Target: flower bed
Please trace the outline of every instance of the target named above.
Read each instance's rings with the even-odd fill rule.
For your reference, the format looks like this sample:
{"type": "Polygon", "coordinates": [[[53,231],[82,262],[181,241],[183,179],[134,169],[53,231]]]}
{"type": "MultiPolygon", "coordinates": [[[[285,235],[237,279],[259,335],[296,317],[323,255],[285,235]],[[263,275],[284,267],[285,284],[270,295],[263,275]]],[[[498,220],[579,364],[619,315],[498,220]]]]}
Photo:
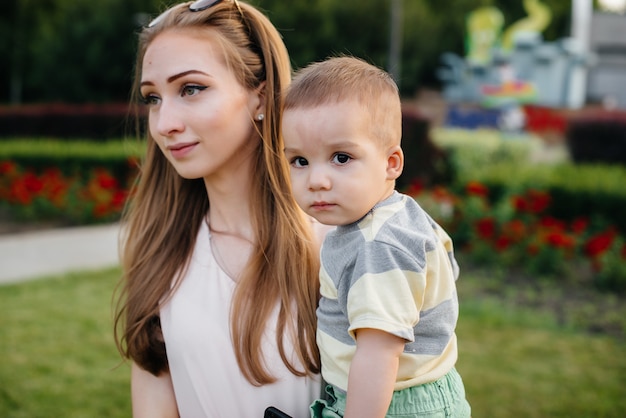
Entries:
{"type": "Polygon", "coordinates": [[[113,221],[118,219],[128,196],[129,182],[118,179],[105,167],[94,167],[87,173],[68,175],[55,167],[47,168],[38,173],[31,169],[26,169],[11,161],[0,161],[0,207],[8,219],[16,222],[51,221],[71,225],[113,221]]]}
{"type": "Polygon", "coordinates": [[[469,182],[462,193],[454,194],[442,186],[426,191],[416,184],[407,190],[447,231],[453,238],[456,250],[462,252],[475,262],[482,265],[510,269],[519,269],[534,277],[547,277],[559,280],[576,280],[592,283],[596,288],[620,292],[626,291],[626,242],[624,237],[614,225],[597,216],[580,216],[568,222],[546,214],[552,203],[552,197],[545,191],[529,188],[519,193],[507,193],[494,202],[489,199],[490,190],[480,182],[469,182]]]}

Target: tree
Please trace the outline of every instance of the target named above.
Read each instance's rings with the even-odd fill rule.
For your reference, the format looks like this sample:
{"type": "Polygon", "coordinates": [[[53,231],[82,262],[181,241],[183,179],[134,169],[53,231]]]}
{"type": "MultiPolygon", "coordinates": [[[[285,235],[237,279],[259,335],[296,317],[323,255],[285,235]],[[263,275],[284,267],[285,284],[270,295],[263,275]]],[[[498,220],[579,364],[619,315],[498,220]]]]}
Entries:
{"type": "Polygon", "coordinates": [[[157,8],[157,0],[12,0],[11,4],[15,18],[5,27],[14,34],[9,54],[11,75],[0,74],[11,88],[1,92],[0,100],[4,101],[43,102],[49,101],[84,102],[125,101],[128,97],[135,52],[135,33],[138,29],[137,14],[141,12],[153,13],[157,8]],[[19,94],[7,94],[12,90],[19,90],[19,94]]]}
{"type": "MultiPolygon", "coordinates": [[[[21,101],[26,103],[51,101],[80,102],[126,101],[130,88],[136,48],[136,33],[140,25],[137,18],[140,13],[154,15],[177,0],[1,0],[0,5],[0,36],[9,42],[0,43],[0,53],[6,61],[0,68],[0,103],[21,101]]],[[[294,68],[299,68],[311,62],[342,53],[356,55],[382,68],[389,68],[390,22],[391,0],[248,0],[264,10],[282,34],[290,54],[294,68]]],[[[439,87],[435,74],[442,53],[448,51],[464,54],[465,18],[470,11],[483,5],[494,5],[502,9],[506,25],[524,16],[522,0],[404,0],[402,24],[401,73],[399,80],[403,95],[409,96],[422,86],[439,87]]],[[[568,35],[571,0],[543,0],[553,11],[553,20],[545,34],[548,41],[568,35]]]]}

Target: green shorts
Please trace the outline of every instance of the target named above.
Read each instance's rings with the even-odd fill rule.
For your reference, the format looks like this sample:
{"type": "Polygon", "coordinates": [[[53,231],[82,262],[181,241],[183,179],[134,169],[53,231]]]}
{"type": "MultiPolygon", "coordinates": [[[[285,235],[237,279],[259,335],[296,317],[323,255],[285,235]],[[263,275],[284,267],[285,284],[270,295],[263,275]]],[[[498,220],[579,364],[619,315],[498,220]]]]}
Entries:
{"type": "MultiPolygon", "coordinates": [[[[471,408],[465,397],[465,392],[463,382],[457,371],[453,369],[441,378],[433,382],[400,390],[394,392],[386,417],[403,418],[417,417],[438,418],[442,417],[466,418],[471,416],[471,408]]],[[[333,385],[329,385],[325,388],[329,399],[315,401],[311,406],[311,418],[332,418],[343,417],[347,400],[344,392],[334,389],[333,385]]]]}

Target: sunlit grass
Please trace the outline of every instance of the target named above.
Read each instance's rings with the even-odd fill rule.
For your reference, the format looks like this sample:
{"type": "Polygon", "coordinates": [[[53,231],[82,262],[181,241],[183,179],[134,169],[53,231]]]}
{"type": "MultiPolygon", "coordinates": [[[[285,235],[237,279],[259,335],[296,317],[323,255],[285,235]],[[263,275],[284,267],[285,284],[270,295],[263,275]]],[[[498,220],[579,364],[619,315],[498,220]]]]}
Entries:
{"type": "Polygon", "coordinates": [[[112,341],[111,298],[119,270],[109,270],[98,273],[76,274],[21,284],[0,287],[0,412],[1,417],[129,417],[130,413],[128,366],[120,363],[120,358],[112,341]]]}
{"type": "Polygon", "coordinates": [[[513,308],[495,300],[477,302],[464,295],[458,331],[460,357],[457,368],[464,378],[468,398],[473,408],[473,417],[623,417],[626,412],[626,401],[624,389],[626,381],[625,343],[606,336],[591,335],[581,331],[562,329],[550,315],[525,309],[513,308]]]}
{"type": "MultiPolygon", "coordinates": [[[[459,282],[461,313],[458,330],[460,356],[457,367],[464,379],[468,398],[472,405],[474,417],[626,417],[626,359],[624,342],[603,335],[593,335],[570,326],[563,328],[549,312],[520,308],[499,297],[489,295],[497,286],[497,281],[466,272],[459,282]]],[[[74,274],[19,284],[0,286],[0,418],[75,417],[130,417],[129,369],[127,364],[121,364],[113,342],[110,299],[120,272],[117,268],[96,273],[74,274]]]]}

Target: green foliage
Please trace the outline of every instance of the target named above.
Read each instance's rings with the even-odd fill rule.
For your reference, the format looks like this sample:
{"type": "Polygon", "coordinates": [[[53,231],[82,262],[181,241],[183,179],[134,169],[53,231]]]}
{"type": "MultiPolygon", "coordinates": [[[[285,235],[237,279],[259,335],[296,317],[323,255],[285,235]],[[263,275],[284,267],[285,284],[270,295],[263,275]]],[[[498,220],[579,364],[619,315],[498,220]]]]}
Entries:
{"type": "Polygon", "coordinates": [[[145,149],[143,144],[137,141],[120,139],[103,142],[95,142],[89,139],[72,141],[65,141],[51,138],[27,139],[8,139],[0,141],[0,159],[44,158],[53,160],[58,159],[86,159],[95,158],[104,160],[117,159],[126,159],[130,157],[138,157],[142,156],[145,149]]]}
{"type": "Polygon", "coordinates": [[[6,43],[10,49],[4,56],[8,58],[7,75],[0,80],[4,88],[0,92],[0,101],[7,102],[9,89],[16,91],[10,99],[27,102],[61,101],[82,103],[86,102],[127,101],[135,53],[135,33],[139,26],[138,17],[141,12],[153,13],[160,2],[151,0],[8,0],[12,6],[9,15],[3,15],[2,27],[9,28],[11,42],[6,43]]]}
{"type": "Polygon", "coordinates": [[[502,134],[494,130],[471,130],[436,128],[433,132],[433,139],[440,146],[449,151],[456,174],[456,183],[463,186],[470,181],[479,179],[483,171],[488,171],[495,166],[513,167],[522,162],[529,161],[531,154],[540,144],[538,139],[529,137],[524,140],[503,140],[502,134]]]}
{"type": "MultiPolygon", "coordinates": [[[[342,1],[324,0],[294,0],[287,4],[281,0],[259,0],[255,2],[263,8],[282,33],[295,68],[300,68],[313,61],[319,61],[331,55],[348,54],[359,56],[383,68],[389,68],[389,55],[391,14],[390,1],[368,0],[346,0],[342,1]]],[[[462,7],[453,16],[446,12],[438,14],[425,2],[419,1],[402,1],[402,30],[401,77],[398,81],[404,94],[411,96],[421,84],[437,84],[434,73],[441,53],[451,49],[463,53],[459,48],[463,41],[463,29],[457,25],[462,23],[464,12],[462,7]],[[449,26],[456,27],[453,31],[447,32],[445,26],[440,25],[444,21],[452,21],[449,26]],[[438,38],[438,42],[431,41],[438,38]]],[[[465,0],[467,11],[471,6],[465,0]]]]}
{"type": "MultiPolygon", "coordinates": [[[[0,36],[8,42],[0,43],[0,53],[7,64],[0,66],[0,103],[20,100],[27,103],[49,101],[79,102],[127,101],[133,67],[137,31],[149,15],[154,16],[175,0],[5,0],[0,3],[0,36]]],[[[337,53],[348,53],[360,56],[384,68],[388,67],[388,52],[390,41],[390,0],[249,0],[264,9],[283,35],[296,68],[337,53]]],[[[495,5],[503,10],[506,26],[525,16],[521,1],[490,0],[406,1],[402,1],[402,74],[399,82],[406,96],[412,96],[418,87],[425,85],[439,85],[435,73],[441,53],[449,51],[464,55],[465,18],[469,12],[482,5],[495,5]]],[[[543,0],[553,11],[553,20],[545,35],[549,41],[568,35],[571,0],[543,0]]]]}
{"type": "Polygon", "coordinates": [[[609,247],[607,251],[598,258],[598,267],[599,271],[596,281],[599,288],[604,290],[613,291],[620,291],[626,288],[626,264],[625,260],[626,244],[623,238],[617,238],[615,244],[609,247]]]}

